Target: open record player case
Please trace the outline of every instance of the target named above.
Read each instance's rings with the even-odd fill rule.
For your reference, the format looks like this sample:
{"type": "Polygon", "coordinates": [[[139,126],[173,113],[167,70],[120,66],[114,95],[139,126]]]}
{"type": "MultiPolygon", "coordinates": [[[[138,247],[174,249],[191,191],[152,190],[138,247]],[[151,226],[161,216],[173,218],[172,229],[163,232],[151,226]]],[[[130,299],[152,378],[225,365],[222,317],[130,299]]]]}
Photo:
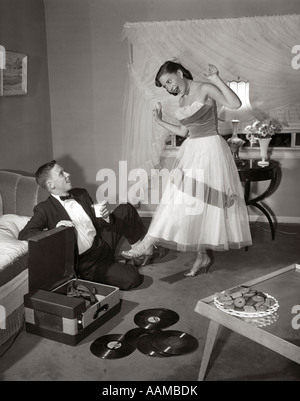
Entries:
{"type": "Polygon", "coordinates": [[[25,327],[28,332],[53,340],[70,345],[77,344],[120,311],[121,306],[119,288],[94,282],[79,279],[75,278],[74,263],[74,243],[75,237],[74,228],[66,227],[59,227],[42,233],[29,240],[29,293],[24,296],[25,314],[25,327]],[[94,303],[81,297],[71,297],[67,295],[68,288],[74,285],[87,287],[94,296],[94,303]]]}

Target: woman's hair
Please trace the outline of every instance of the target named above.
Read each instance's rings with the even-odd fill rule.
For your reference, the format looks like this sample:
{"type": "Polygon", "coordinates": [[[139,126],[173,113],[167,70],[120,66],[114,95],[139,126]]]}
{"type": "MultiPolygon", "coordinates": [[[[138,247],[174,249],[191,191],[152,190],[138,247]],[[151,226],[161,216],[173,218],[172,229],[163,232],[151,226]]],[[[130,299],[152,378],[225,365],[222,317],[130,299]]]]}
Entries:
{"type": "Polygon", "coordinates": [[[49,177],[51,169],[58,163],[54,160],[53,160],[50,162],[45,164],[38,168],[35,175],[37,184],[42,187],[42,188],[47,190],[47,185],[46,183],[49,177]]]}
{"type": "Polygon", "coordinates": [[[185,68],[179,63],[171,61],[166,61],[159,69],[155,78],[155,84],[157,87],[161,87],[162,85],[159,80],[160,79],[162,75],[167,74],[165,73],[171,74],[175,73],[176,74],[178,70],[182,71],[184,77],[188,79],[193,80],[193,77],[190,71],[185,68]]]}

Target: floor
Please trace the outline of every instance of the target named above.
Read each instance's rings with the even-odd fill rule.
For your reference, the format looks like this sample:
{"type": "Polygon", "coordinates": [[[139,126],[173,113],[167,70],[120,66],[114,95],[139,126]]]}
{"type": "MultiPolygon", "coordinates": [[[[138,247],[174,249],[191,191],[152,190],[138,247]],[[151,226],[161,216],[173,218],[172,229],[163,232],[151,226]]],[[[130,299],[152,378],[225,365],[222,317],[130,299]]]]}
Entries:
{"type": "MultiPolygon", "coordinates": [[[[182,273],[190,267],[193,258],[192,254],[171,251],[159,262],[142,268],[145,277],[144,282],[138,289],[121,293],[122,305],[118,314],[75,347],[62,344],[30,334],[23,330],[10,348],[0,359],[0,381],[7,381],[177,381],[197,381],[209,320],[193,312],[198,300],[202,298],[294,263],[300,263],[300,250],[299,246],[300,224],[281,224],[276,227],[276,236],[273,242],[268,225],[263,223],[251,223],[253,246],[247,250],[231,250],[227,252],[215,252],[214,263],[209,272],[192,278],[185,278],[182,273]],[[144,354],[137,349],[129,355],[115,359],[105,359],[97,357],[89,350],[93,341],[102,336],[110,334],[123,334],[137,327],[134,321],[135,314],[150,308],[165,308],[175,311],[179,316],[179,320],[166,330],[183,331],[195,337],[199,343],[199,348],[188,354],[164,358],[152,357],[144,354]]],[[[219,333],[206,374],[205,381],[300,381],[300,365],[293,362],[262,346],[222,327],[219,333]]]]}

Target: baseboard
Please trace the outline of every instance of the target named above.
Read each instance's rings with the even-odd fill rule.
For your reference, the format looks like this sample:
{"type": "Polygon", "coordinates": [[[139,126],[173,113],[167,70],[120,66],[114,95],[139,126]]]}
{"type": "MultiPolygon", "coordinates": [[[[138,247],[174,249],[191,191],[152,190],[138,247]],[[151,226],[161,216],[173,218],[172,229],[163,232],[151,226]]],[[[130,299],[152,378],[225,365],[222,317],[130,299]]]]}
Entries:
{"type": "Polygon", "coordinates": [[[148,217],[152,218],[154,214],[154,212],[152,211],[147,211],[137,210],[139,215],[141,216],[139,217],[148,217]]]}
{"type": "MultiPolygon", "coordinates": [[[[276,216],[275,220],[273,217],[273,221],[279,223],[298,224],[300,224],[300,217],[282,216],[276,216]]],[[[268,219],[264,216],[258,215],[249,215],[249,218],[250,222],[264,222],[268,223],[268,219]]],[[[140,217],[148,218],[152,218],[154,214],[154,211],[146,211],[138,210],[140,217]]]]}
{"type": "MultiPolygon", "coordinates": [[[[282,216],[276,216],[276,218],[275,219],[271,217],[274,223],[279,223],[296,224],[300,224],[300,217],[282,216]]],[[[261,216],[255,215],[250,215],[249,218],[250,222],[264,222],[268,223],[268,221],[266,217],[259,215],[261,216]]]]}

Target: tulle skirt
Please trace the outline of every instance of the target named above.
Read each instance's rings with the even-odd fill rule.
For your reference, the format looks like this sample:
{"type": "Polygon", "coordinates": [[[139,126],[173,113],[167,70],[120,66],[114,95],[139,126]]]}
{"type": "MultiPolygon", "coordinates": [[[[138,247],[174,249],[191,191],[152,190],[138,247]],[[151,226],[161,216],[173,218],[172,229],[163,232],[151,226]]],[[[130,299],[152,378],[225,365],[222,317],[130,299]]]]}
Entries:
{"type": "Polygon", "coordinates": [[[243,190],[235,163],[229,148],[224,139],[218,135],[201,138],[186,138],[179,150],[163,194],[150,225],[148,232],[155,242],[164,246],[182,251],[194,251],[198,252],[208,249],[220,251],[227,250],[231,248],[241,248],[252,244],[247,208],[245,204],[243,190]]]}

